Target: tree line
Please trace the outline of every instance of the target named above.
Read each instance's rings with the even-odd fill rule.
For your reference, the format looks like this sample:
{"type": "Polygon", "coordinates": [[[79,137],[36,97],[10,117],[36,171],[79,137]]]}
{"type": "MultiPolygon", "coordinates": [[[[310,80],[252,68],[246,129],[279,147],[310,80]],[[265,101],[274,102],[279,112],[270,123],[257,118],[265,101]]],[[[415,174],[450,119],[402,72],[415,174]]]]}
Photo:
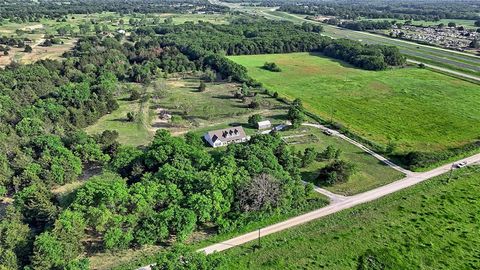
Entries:
{"type": "Polygon", "coordinates": [[[289,1],[267,1],[260,3],[264,5],[276,6],[280,5],[280,11],[314,16],[318,15],[329,16],[334,16],[341,19],[345,19],[354,20],[362,18],[376,19],[379,18],[385,18],[401,20],[415,20],[438,21],[442,19],[468,19],[475,20],[479,19],[480,8],[477,2],[472,0],[468,1],[424,1],[420,2],[416,1],[404,1],[400,2],[382,1],[367,1],[361,2],[348,0],[331,2],[309,1],[309,0],[297,2],[293,4],[289,1]]]}
{"type": "Polygon", "coordinates": [[[61,19],[70,14],[86,14],[108,12],[115,12],[121,14],[141,13],[145,14],[152,13],[185,13],[194,10],[197,12],[228,12],[229,8],[227,7],[212,4],[206,0],[168,0],[164,1],[142,0],[121,1],[119,0],[105,0],[101,1],[89,0],[77,0],[61,2],[49,1],[33,1],[12,0],[3,2],[0,6],[0,21],[7,20],[20,23],[25,22],[39,22],[41,18],[50,19],[61,19]]]}

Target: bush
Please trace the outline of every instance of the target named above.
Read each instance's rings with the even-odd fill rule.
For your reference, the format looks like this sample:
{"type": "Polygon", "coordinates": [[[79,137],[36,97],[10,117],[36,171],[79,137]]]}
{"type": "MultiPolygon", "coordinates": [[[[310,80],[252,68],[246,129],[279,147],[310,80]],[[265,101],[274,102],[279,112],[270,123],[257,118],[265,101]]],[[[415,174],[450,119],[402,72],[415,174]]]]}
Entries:
{"type": "Polygon", "coordinates": [[[141,95],[139,91],[136,89],[131,89],[130,91],[130,95],[129,100],[134,101],[140,99],[141,95]]]}
{"type": "Polygon", "coordinates": [[[263,66],[262,68],[266,70],[268,70],[274,72],[281,72],[281,69],[275,64],[277,63],[271,62],[272,63],[266,62],[263,66]]]}
{"type": "Polygon", "coordinates": [[[336,160],[331,163],[325,167],[320,170],[320,173],[317,179],[317,182],[322,183],[329,185],[340,183],[344,183],[348,181],[351,176],[355,173],[355,165],[343,160],[336,160]]]}
{"type": "Polygon", "coordinates": [[[33,49],[32,48],[30,45],[26,45],[24,51],[24,52],[29,53],[31,53],[33,49]]]}
{"type": "Polygon", "coordinates": [[[262,121],[262,116],[259,114],[255,114],[253,115],[248,118],[248,122],[252,127],[256,127],[258,123],[258,122],[262,121]]]}
{"type": "Polygon", "coordinates": [[[206,89],[206,85],[203,81],[201,82],[200,83],[200,84],[198,88],[199,93],[200,92],[204,92],[206,89]]]}
{"type": "Polygon", "coordinates": [[[132,122],[136,121],[135,120],[135,114],[132,112],[128,112],[126,116],[127,117],[127,121],[132,122]]]}

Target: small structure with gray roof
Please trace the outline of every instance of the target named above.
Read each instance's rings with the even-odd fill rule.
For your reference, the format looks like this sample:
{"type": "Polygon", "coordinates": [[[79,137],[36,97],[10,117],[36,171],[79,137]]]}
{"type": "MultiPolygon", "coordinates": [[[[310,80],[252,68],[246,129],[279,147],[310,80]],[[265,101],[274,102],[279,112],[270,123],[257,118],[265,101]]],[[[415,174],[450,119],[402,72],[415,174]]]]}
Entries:
{"type": "Polygon", "coordinates": [[[232,143],[240,143],[248,141],[251,137],[247,136],[244,130],[241,126],[234,127],[218,130],[208,132],[204,136],[205,140],[214,148],[218,147],[225,146],[232,143]]]}

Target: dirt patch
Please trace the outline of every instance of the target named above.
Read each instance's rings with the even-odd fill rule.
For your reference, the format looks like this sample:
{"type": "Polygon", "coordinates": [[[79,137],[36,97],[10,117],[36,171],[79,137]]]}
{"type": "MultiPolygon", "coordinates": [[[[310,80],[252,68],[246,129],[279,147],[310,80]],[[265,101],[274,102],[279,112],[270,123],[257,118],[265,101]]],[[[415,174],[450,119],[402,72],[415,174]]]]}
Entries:
{"type": "Polygon", "coordinates": [[[34,24],[36,25],[32,25],[21,28],[21,30],[25,31],[29,31],[37,29],[40,29],[44,27],[43,24],[34,24]]]}
{"type": "Polygon", "coordinates": [[[174,87],[178,87],[178,88],[187,86],[185,81],[177,80],[179,81],[175,80],[170,80],[166,82],[168,86],[174,87]]]}
{"type": "Polygon", "coordinates": [[[135,260],[144,257],[151,256],[161,251],[164,248],[160,246],[146,246],[139,249],[131,249],[124,251],[113,253],[112,252],[98,253],[91,257],[89,257],[91,269],[100,270],[105,270],[110,269],[135,260]]]}
{"type": "Polygon", "coordinates": [[[379,81],[373,81],[368,84],[367,88],[370,88],[378,91],[387,92],[391,91],[391,87],[390,86],[379,81]]]}
{"type": "Polygon", "coordinates": [[[3,197],[5,198],[0,198],[0,218],[1,220],[4,216],[6,212],[7,207],[12,204],[13,204],[13,198],[7,197],[3,197]]]}

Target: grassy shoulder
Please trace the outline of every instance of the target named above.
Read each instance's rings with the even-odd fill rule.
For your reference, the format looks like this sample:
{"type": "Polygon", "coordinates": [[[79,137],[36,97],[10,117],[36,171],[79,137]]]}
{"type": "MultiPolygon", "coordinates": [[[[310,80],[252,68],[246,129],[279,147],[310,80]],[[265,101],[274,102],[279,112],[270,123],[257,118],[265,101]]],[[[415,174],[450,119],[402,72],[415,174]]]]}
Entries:
{"type": "Polygon", "coordinates": [[[480,117],[479,111],[475,109],[480,101],[480,86],[464,81],[424,69],[410,68],[389,70],[376,72],[356,69],[344,63],[318,55],[306,53],[240,56],[231,57],[231,59],[247,67],[251,76],[261,82],[272,91],[276,91],[290,98],[299,98],[303,100],[306,108],[324,118],[339,122],[352,132],[382,145],[393,144],[398,152],[416,151],[436,151],[459,146],[476,140],[478,136],[477,128],[480,117]],[[276,62],[283,71],[278,73],[266,71],[260,68],[264,62],[276,62]]]}
{"type": "Polygon", "coordinates": [[[478,222],[480,207],[476,199],[480,190],[478,183],[480,176],[480,167],[474,167],[456,171],[452,178],[441,176],[389,196],[280,233],[268,236],[262,239],[262,247],[255,251],[251,243],[217,255],[226,258],[221,269],[317,269],[321,268],[334,269],[358,269],[359,261],[368,256],[369,261],[377,262],[388,269],[473,269],[479,267],[478,248],[480,241],[478,230],[478,222]]]}

